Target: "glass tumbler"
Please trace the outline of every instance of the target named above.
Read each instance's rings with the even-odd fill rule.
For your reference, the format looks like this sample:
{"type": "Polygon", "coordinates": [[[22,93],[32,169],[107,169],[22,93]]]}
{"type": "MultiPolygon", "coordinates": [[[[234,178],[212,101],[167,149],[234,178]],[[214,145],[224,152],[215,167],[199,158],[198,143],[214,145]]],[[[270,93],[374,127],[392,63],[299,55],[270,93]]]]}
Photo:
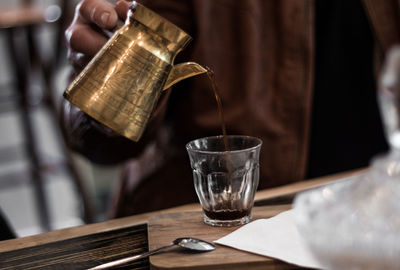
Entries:
{"type": "Polygon", "coordinates": [[[216,136],[197,139],[188,143],[186,147],[189,155],[191,166],[193,172],[194,184],[196,192],[203,210],[204,223],[214,226],[234,226],[248,223],[251,219],[251,215],[255,194],[258,186],[259,178],[259,155],[262,143],[260,139],[254,137],[237,135],[229,135],[227,136],[216,136]]]}

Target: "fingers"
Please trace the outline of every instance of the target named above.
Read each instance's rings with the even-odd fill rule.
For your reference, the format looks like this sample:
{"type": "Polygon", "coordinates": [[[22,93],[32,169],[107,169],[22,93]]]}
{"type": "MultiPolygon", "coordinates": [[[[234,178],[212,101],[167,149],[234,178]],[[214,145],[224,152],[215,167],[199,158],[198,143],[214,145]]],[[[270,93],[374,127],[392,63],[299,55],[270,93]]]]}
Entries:
{"type": "Polygon", "coordinates": [[[76,24],[67,29],[66,34],[70,49],[71,50],[89,55],[93,55],[97,53],[107,41],[107,38],[101,33],[88,24],[81,23],[79,17],[76,24]]]}
{"type": "Polygon", "coordinates": [[[106,31],[114,28],[117,24],[118,18],[125,20],[127,12],[132,3],[121,0],[116,3],[115,6],[105,0],[83,0],[76,6],[75,15],[73,21],[67,29],[65,33],[67,44],[69,48],[69,53],[68,57],[75,70],[82,69],[87,63],[88,59],[91,59],[104,45],[107,41],[106,31]]]}
{"type": "Polygon", "coordinates": [[[83,21],[88,23],[92,23],[103,29],[109,29],[113,28],[116,24],[118,17],[113,5],[103,0],[83,0],[78,7],[79,16],[81,17],[83,21]]]}
{"type": "Polygon", "coordinates": [[[68,59],[72,66],[76,74],[75,75],[79,74],[83,69],[89,62],[92,58],[93,56],[69,50],[68,53],[68,59]]]}

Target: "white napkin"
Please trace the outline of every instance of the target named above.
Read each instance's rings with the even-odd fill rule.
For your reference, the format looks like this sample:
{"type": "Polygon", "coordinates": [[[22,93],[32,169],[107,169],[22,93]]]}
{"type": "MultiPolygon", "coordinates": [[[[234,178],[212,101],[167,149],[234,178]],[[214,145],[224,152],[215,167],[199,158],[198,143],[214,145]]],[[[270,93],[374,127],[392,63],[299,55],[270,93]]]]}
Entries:
{"type": "Polygon", "coordinates": [[[281,213],[274,217],[267,219],[262,219],[256,220],[213,242],[253,253],[270,257],[276,258],[289,263],[304,267],[322,269],[323,267],[313,256],[307,247],[306,244],[299,234],[295,224],[292,209],[281,213]]]}

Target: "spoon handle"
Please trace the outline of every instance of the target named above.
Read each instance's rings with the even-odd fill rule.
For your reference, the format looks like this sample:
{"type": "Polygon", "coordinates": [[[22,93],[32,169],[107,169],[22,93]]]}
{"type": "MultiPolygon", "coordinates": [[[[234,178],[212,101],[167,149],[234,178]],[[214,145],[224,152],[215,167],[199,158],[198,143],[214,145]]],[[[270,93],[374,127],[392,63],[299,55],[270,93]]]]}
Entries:
{"type": "Polygon", "coordinates": [[[171,247],[175,245],[173,242],[172,244],[155,249],[144,253],[133,256],[128,257],[120,259],[106,263],[87,269],[88,270],[93,270],[108,269],[112,267],[118,266],[120,265],[147,257],[157,253],[163,250],[171,247]]]}

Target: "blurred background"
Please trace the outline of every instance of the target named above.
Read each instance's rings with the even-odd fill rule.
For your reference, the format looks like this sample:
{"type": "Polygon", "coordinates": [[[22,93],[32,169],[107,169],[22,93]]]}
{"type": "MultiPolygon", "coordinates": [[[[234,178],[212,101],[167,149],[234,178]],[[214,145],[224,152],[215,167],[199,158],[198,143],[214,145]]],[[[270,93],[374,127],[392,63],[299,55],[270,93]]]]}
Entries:
{"type": "Polygon", "coordinates": [[[68,78],[71,71],[66,58],[67,53],[64,40],[64,31],[72,19],[77,0],[0,0],[0,164],[0,209],[17,236],[21,237],[57,229],[105,220],[109,202],[119,171],[119,167],[103,167],[95,166],[79,155],[72,153],[66,148],[58,122],[57,105],[68,82],[68,78]]]}

